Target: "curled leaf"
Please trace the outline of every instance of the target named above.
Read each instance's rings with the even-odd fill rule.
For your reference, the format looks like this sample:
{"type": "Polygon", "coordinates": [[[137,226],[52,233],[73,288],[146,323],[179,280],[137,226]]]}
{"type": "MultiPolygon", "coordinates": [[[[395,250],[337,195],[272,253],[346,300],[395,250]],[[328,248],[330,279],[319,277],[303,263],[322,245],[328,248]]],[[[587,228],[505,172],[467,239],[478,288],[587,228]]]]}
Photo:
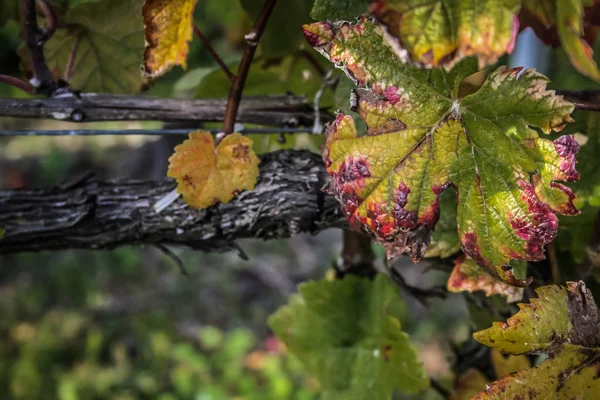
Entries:
{"type": "Polygon", "coordinates": [[[191,132],[186,141],[175,148],[175,152],[171,158],[168,172],[168,176],[177,180],[177,191],[182,195],[185,202],[189,205],[196,208],[206,208],[218,202],[227,203],[243,190],[252,190],[255,186],[259,171],[258,166],[259,160],[252,149],[252,140],[237,133],[226,135],[216,148],[211,133],[204,131],[191,132]]]}
{"type": "Polygon", "coordinates": [[[466,3],[462,0],[441,0],[424,2],[419,0],[373,0],[369,10],[386,28],[386,37],[402,61],[426,67],[437,67],[442,66],[449,69],[466,56],[476,56],[480,67],[497,62],[498,58],[506,52],[511,53],[514,46],[519,25],[516,15],[520,7],[520,0],[483,0],[473,3],[466,3]]]}
{"type": "Polygon", "coordinates": [[[197,0],[145,0],[143,7],[143,16],[146,39],[146,47],[144,53],[144,76],[153,78],[164,74],[176,65],[180,65],[185,69],[187,65],[187,57],[189,49],[189,43],[193,37],[193,15],[197,0]]]}
{"type": "Polygon", "coordinates": [[[359,87],[354,92],[354,107],[367,126],[367,132],[358,133],[353,117],[342,114],[326,129],[327,139],[323,155],[331,181],[330,189],[338,198],[351,225],[372,233],[386,248],[389,258],[406,251],[417,261],[426,253],[431,232],[439,217],[439,195],[452,184],[457,190],[457,225],[463,251],[493,276],[516,286],[524,286],[527,282],[515,276],[509,263],[510,259],[539,260],[544,258],[543,246],[555,238],[558,222],[555,213],[577,214],[571,189],[557,182],[578,180],[574,155],[579,149],[572,136],[563,136],[553,142],[539,137],[533,127],[547,133],[560,130],[570,120],[573,105],[546,88],[547,78],[534,71],[501,67],[492,73],[477,91],[463,98],[457,97],[460,81],[477,70],[475,59],[466,59],[450,71],[416,69],[401,63],[384,41],[380,27],[364,18],[355,24],[320,22],[304,27],[306,36],[312,45],[351,77],[359,87]]]}
{"type": "Polygon", "coordinates": [[[587,347],[600,347],[599,314],[592,295],[583,282],[568,282],[567,287],[553,285],[545,286],[537,289],[538,298],[532,298],[529,304],[518,304],[520,311],[505,322],[494,322],[492,327],[482,331],[474,332],[474,338],[481,343],[499,350],[504,353],[517,355],[536,352],[546,352],[551,353],[566,343],[576,344],[587,347]]]}
{"type": "Polygon", "coordinates": [[[480,290],[484,291],[487,296],[497,295],[496,294],[504,296],[509,303],[521,300],[523,295],[523,288],[516,287],[499,281],[490,276],[485,270],[479,267],[475,261],[463,255],[455,261],[455,266],[447,282],[447,289],[451,292],[467,291],[472,292],[480,290]]]}

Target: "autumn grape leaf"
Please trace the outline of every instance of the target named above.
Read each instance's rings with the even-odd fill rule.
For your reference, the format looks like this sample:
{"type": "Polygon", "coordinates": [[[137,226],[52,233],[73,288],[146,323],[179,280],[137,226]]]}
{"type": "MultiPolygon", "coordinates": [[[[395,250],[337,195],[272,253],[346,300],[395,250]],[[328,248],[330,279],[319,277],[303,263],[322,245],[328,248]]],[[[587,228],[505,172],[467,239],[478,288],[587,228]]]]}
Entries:
{"type": "Polygon", "coordinates": [[[369,0],[315,0],[310,16],[316,20],[329,20],[333,21],[342,20],[351,20],[367,12],[369,0]]]}
{"type": "MultiPolygon", "coordinates": [[[[522,14],[520,18],[524,27],[530,26],[539,37],[548,43],[553,44],[559,41],[567,53],[574,67],[583,74],[595,80],[600,82],[600,70],[593,56],[593,50],[587,40],[594,38],[593,29],[584,30],[584,16],[589,15],[593,19],[594,11],[585,8],[595,6],[595,0],[524,0],[522,14]]],[[[585,25],[597,25],[597,21],[587,19],[585,25]]]]}
{"type": "Polygon", "coordinates": [[[204,130],[190,133],[189,138],[175,148],[175,152],[169,160],[168,176],[177,180],[177,191],[182,195],[185,202],[192,207],[199,208],[206,208],[218,202],[227,203],[243,190],[253,190],[259,174],[258,164],[259,160],[252,149],[252,140],[237,133],[229,134],[215,147],[212,135],[204,130]]]}
{"type": "Polygon", "coordinates": [[[496,294],[504,296],[509,303],[521,300],[523,295],[523,288],[516,287],[499,281],[490,276],[486,271],[479,267],[475,261],[463,255],[455,260],[455,266],[447,282],[447,289],[451,292],[467,291],[472,292],[480,290],[484,291],[487,296],[497,295],[496,294]]]}
{"type": "MultiPolygon", "coordinates": [[[[481,391],[485,389],[489,383],[488,378],[480,371],[474,368],[470,368],[455,381],[453,394],[451,395],[450,400],[470,400],[481,391]]],[[[506,357],[493,348],[490,354],[491,362],[496,377],[499,378],[517,371],[530,368],[531,364],[526,356],[513,356],[511,355],[506,357]]]]}
{"type": "MultiPolygon", "coordinates": [[[[141,16],[142,0],[100,0],[79,4],[69,9],[51,39],[44,46],[47,64],[57,78],[66,78],[74,89],[90,92],[132,93],[140,91],[145,82],[140,73],[144,43],[143,25],[141,16]],[[73,71],[69,77],[68,67],[71,63],[73,71]]],[[[24,71],[29,76],[33,75],[28,49],[23,45],[19,50],[24,71]]]]}
{"type": "Polygon", "coordinates": [[[473,333],[474,338],[481,343],[499,350],[504,353],[516,355],[520,354],[544,352],[551,353],[565,343],[580,345],[586,347],[600,347],[600,330],[598,310],[591,293],[584,283],[580,282],[568,282],[567,288],[554,285],[545,286],[535,290],[539,298],[532,298],[529,304],[519,304],[520,311],[505,322],[494,322],[491,328],[473,333]]]}
{"type": "Polygon", "coordinates": [[[574,155],[579,148],[572,136],[563,136],[553,142],[539,137],[534,127],[545,133],[561,130],[569,120],[573,105],[546,88],[547,78],[533,71],[501,67],[491,73],[479,90],[463,98],[458,98],[458,87],[463,78],[477,71],[476,61],[471,57],[456,65],[451,71],[418,69],[403,64],[384,41],[379,27],[364,18],[355,24],[321,22],[304,26],[305,35],[310,43],[352,78],[359,88],[354,91],[355,108],[368,127],[366,134],[358,134],[352,117],[341,113],[327,129],[327,139],[323,155],[331,181],[331,190],[338,198],[351,225],[371,232],[386,247],[388,258],[407,251],[416,261],[425,254],[430,234],[439,217],[439,196],[450,184],[457,188],[457,226],[463,251],[494,277],[517,286],[524,286],[526,281],[516,278],[509,263],[511,259],[538,260],[544,258],[543,246],[555,238],[558,222],[555,212],[570,215],[578,214],[571,190],[558,182],[578,180],[574,155]]]}
{"type": "Polygon", "coordinates": [[[456,214],[456,193],[453,188],[449,188],[440,195],[440,217],[431,236],[429,247],[425,257],[432,257],[447,258],[458,252],[461,246],[457,231],[456,214]]]}
{"type": "Polygon", "coordinates": [[[519,27],[517,15],[520,7],[520,0],[483,0],[466,4],[463,0],[436,0],[424,2],[420,0],[373,0],[368,10],[384,25],[387,34],[385,36],[403,62],[426,67],[435,67],[442,66],[449,69],[464,57],[477,56],[480,67],[494,63],[506,52],[511,53],[514,47],[519,27]]]}
{"type": "Polygon", "coordinates": [[[348,276],[341,280],[302,283],[299,287],[299,294],[291,297],[289,303],[269,318],[269,325],[286,346],[303,364],[306,370],[318,379],[323,390],[323,399],[390,399],[394,387],[406,393],[414,393],[426,388],[429,383],[422,365],[419,361],[414,347],[410,344],[407,334],[401,330],[400,320],[406,313],[405,305],[399,296],[397,289],[388,277],[380,274],[373,281],[352,276],[348,276]]]}
{"type": "Polygon", "coordinates": [[[143,7],[143,17],[146,40],[146,47],[144,53],[144,76],[152,78],[162,75],[176,65],[180,65],[185,69],[187,65],[187,57],[189,49],[189,43],[193,37],[193,15],[197,0],[145,0],[143,7]]]}
{"type": "Polygon", "coordinates": [[[598,379],[598,371],[600,367],[600,348],[586,348],[581,346],[569,344],[563,344],[559,351],[540,365],[534,368],[521,370],[515,373],[506,376],[490,384],[487,389],[479,393],[473,400],[538,399],[542,400],[549,399],[561,400],[580,399],[592,399],[597,398],[600,387],[600,379],[598,379]]]}

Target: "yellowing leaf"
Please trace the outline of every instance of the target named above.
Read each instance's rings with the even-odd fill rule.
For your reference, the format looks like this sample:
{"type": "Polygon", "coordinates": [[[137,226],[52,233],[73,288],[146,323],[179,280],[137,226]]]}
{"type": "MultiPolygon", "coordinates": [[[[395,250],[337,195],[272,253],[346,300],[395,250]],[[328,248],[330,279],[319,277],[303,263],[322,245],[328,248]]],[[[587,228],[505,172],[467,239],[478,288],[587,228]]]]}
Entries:
{"type": "Polygon", "coordinates": [[[431,236],[431,241],[425,257],[432,257],[447,258],[460,251],[461,245],[457,232],[456,211],[456,193],[453,188],[449,188],[440,195],[440,217],[431,236]]]}
{"type": "MultiPolygon", "coordinates": [[[[480,371],[471,367],[454,382],[454,390],[449,400],[470,400],[481,391],[488,387],[489,382],[485,375],[480,371]]],[[[526,356],[512,356],[505,357],[494,348],[490,353],[491,362],[494,368],[495,376],[499,378],[522,369],[526,369],[531,367],[529,360],[526,356]]]]}
{"type": "Polygon", "coordinates": [[[189,43],[193,37],[193,15],[197,0],[144,0],[143,16],[146,39],[146,48],[144,54],[144,73],[146,77],[156,77],[164,74],[176,65],[180,65],[185,69],[187,65],[187,57],[189,49],[189,43]]]}
{"type": "Polygon", "coordinates": [[[597,375],[600,368],[600,348],[587,348],[580,346],[568,344],[563,344],[559,352],[545,361],[539,366],[535,368],[525,369],[506,376],[490,384],[489,388],[479,393],[473,400],[498,400],[537,399],[544,400],[551,399],[556,400],[587,399],[591,400],[598,398],[600,387],[600,380],[597,375]]]}
{"type": "Polygon", "coordinates": [[[243,190],[252,190],[255,186],[259,171],[258,166],[259,160],[252,149],[252,140],[237,133],[226,135],[216,148],[211,133],[204,131],[191,132],[188,140],[176,147],[174,155],[169,159],[170,163],[168,172],[168,176],[177,180],[178,184],[177,191],[182,195],[185,202],[192,207],[199,208],[206,208],[218,202],[227,203],[243,190]]]}
{"type": "Polygon", "coordinates": [[[354,228],[368,230],[385,246],[389,258],[406,251],[417,261],[426,253],[430,235],[439,218],[439,195],[452,184],[457,190],[457,227],[463,251],[493,276],[513,285],[524,286],[526,281],[514,275],[510,259],[539,260],[544,258],[544,246],[555,238],[558,225],[557,213],[573,215],[579,213],[574,204],[572,190],[557,182],[578,180],[574,155],[579,148],[572,136],[563,136],[553,142],[539,137],[534,127],[546,133],[561,130],[569,120],[573,105],[546,88],[547,78],[533,71],[501,67],[492,73],[477,91],[462,98],[457,95],[460,82],[478,69],[473,58],[464,60],[448,72],[440,69],[427,70],[415,68],[402,63],[383,39],[381,28],[364,18],[354,24],[320,22],[305,27],[305,34],[310,43],[351,77],[359,87],[354,92],[354,107],[367,126],[366,132],[358,132],[353,117],[342,114],[326,129],[327,141],[322,154],[331,180],[331,190],[337,197],[348,220],[354,228]]]}
{"type": "Polygon", "coordinates": [[[466,2],[462,0],[436,0],[432,1],[410,0],[373,0],[370,7],[371,14],[384,24],[388,33],[386,37],[403,61],[427,67],[435,67],[442,66],[450,68],[464,57],[477,56],[480,66],[495,63],[500,55],[512,52],[519,26],[517,16],[520,6],[520,0],[479,0],[475,2],[466,2]]]}
{"type": "Polygon", "coordinates": [[[599,314],[592,295],[583,282],[569,282],[566,288],[554,285],[545,286],[537,289],[538,298],[532,298],[529,304],[518,304],[520,311],[508,319],[507,323],[499,322],[494,322],[492,327],[482,331],[475,332],[473,336],[480,343],[496,348],[502,352],[515,355],[536,352],[551,352],[565,343],[577,344],[587,347],[600,347],[599,314]]]}
{"type": "Polygon", "coordinates": [[[493,349],[490,353],[491,361],[493,367],[497,378],[500,378],[511,373],[524,369],[530,368],[531,364],[529,360],[526,356],[522,355],[516,356],[512,355],[506,356],[502,355],[497,349],[493,349]]]}
{"type": "Polygon", "coordinates": [[[452,292],[468,291],[472,292],[480,290],[484,291],[487,296],[490,296],[498,294],[504,296],[509,303],[521,300],[523,295],[523,288],[516,287],[499,281],[490,276],[485,270],[479,267],[475,261],[463,255],[455,261],[455,266],[447,282],[447,289],[452,292]]]}

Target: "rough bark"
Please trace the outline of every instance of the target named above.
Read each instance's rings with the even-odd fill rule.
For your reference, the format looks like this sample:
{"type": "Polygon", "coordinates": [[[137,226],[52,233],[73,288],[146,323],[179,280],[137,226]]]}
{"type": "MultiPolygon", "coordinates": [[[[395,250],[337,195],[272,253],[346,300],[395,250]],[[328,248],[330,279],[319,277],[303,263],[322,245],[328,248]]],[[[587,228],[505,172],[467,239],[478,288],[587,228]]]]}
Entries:
{"type": "MultiPolygon", "coordinates": [[[[137,121],[148,120],[169,122],[174,121],[183,122],[222,121],[225,115],[227,99],[207,99],[197,100],[167,99],[136,96],[97,94],[78,94],[68,93],[50,98],[28,99],[0,98],[0,117],[41,118],[73,122],[114,121],[137,121]]],[[[237,121],[265,125],[293,127],[298,126],[311,126],[314,122],[314,111],[305,97],[290,95],[276,96],[247,97],[240,106],[237,121]]],[[[325,121],[332,120],[332,115],[325,114],[325,121]]]]}
{"type": "Polygon", "coordinates": [[[261,160],[259,181],[254,191],[245,191],[230,203],[217,205],[205,210],[192,210],[179,199],[159,214],[154,211],[153,204],[175,188],[174,181],[85,181],[53,188],[0,191],[0,226],[6,230],[6,235],[0,241],[0,253],[9,253],[76,248],[85,249],[108,249],[123,245],[149,244],[178,245],[206,251],[219,252],[236,249],[235,240],[245,238],[284,238],[300,232],[316,233],[329,227],[342,227],[347,225],[335,199],[321,191],[326,179],[325,168],[319,156],[310,152],[289,150],[265,154],[261,160]]]}

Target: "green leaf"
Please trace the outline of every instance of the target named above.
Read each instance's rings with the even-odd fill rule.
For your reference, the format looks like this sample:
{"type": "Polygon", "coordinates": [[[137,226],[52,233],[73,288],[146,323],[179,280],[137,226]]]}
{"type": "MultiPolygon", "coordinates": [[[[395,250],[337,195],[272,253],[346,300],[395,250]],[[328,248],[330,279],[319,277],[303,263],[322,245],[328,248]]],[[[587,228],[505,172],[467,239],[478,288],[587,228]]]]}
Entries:
{"type": "Polygon", "coordinates": [[[597,373],[600,367],[600,348],[587,348],[580,346],[568,344],[564,344],[558,353],[546,360],[539,367],[521,370],[515,373],[506,376],[488,385],[487,389],[479,393],[473,400],[544,399],[592,399],[597,398],[600,382],[597,373]]]}
{"type": "MultiPolygon", "coordinates": [[[[295,53],[304,43],[302,36],[301,28],[302,24],[310,22],[309,16],[313,2],[309,0],[287,0],[284,2],[278,2],[275,7],[270,17],[260,42],[260,47],[262,50],[262,55],[267,58],[272,58],[284,56],[295,53]]],[[[241,4],[253,20],[257,18],[263,8],[264,2],[255,0],[241,0],[241,4]]]]}
{"type": "Polygon", "coordinates": [[[557,181],[572,181],[579,178],[574,166],[578,145],[571,136],[563,136],[553,142],[539,137],[534,127],[545,133],[561,130],[569,120],[573,105],[546,88],[547,78],[534,71],[501,67],[492,73],[477,91],[463,98],[458,98],[458,87],[462,80],[477,70],[475,59],[466,59],[450,71],[416,69],[402,63],[384,42],[381,29],[365,18],[355,24],[316,23],[304,27],[306,37],[313,46],[348,74],[357,84],[354,98],[356,109],[369,128],[359,135],[352,117],[342,114],[327,129],[327,140],[323,155],[331,181],[331,189],[336,194],[351,225],[369,230],[387,249],[388,258],[407,251],[416,261],[425,254],[430,235],[439,217],[439,195],[450,185],[456,186],[458,195],[457,218],[458,232],[464,252],[493,276],[513,285],[524,286],[527,282],[515,276],[509,263],[510,259],[539,260],[544,258],[543,246],[554,239],[559,222],[555,214],[577,215],[571,190],[557,181]]]}
{"type": "Polygon", "coordinates": [[[311,17],[316,20],[330,20],[334,21],[341,20],[351,20],[367,12],[369,0],[315,0],[311,13],[311,17]]]}
{"type": "Polygon", "coordinates": [[[401,331],[400,321],[405,312],[405,305],[398,295],[397,287],[384,275],[378,275],[374,281],[348,276],[342,280],[302,283],[299,288],[300,294],[291,297],[288,305],[283,307],[269,319],[269,325],[292,353],[302,362],[307,371],[315,376],[320,382],[325,399],[390,399],[394,387],[406,393],[415,393],[428,387],[428,380],[414,348],[409,342],[407,334],[401,331]]]}
{"type": "Polygon", "coordinates": [[[404,63],[410,62],[420,66],[431,67],[443,66],[449,68],[465,57],[474,56],[478,58],[480,67],[497,62],[499,57],[506,52],[510,53],[514,46],[519,27],[517,16],[520,6],[521,0],[483,0],[466,3],[462,0],[437,0],[424,2],[420,0],[375,0],[371,2],[370,11],[385,26],[388,33],[386,37],[404,63]]]}
{"type": "Polygon", "coordinates": [[[0,4],[0,27],[4,26],[8,21],[13,20],[19,20],[21,12],[21,7],[23,2],[19,0],[3,0],[0,4]]]}
{"type": "MultiPolygon", "coordinates": [[[[523,296],[523,288],[516,287],[499,281],[495,279],[484,270],[479,267],[475,261],[462,255],[455,262],[455,266],[447,282],[447,289],[451,292],[467,291],[472,292],[481,290],[485,292],[486,296],[490,296],[498,294],[504,296],[508,303],[515,302],[521,300],[523,296]]],[[[526,266],[520,268],[526,270],[526,266]]]]}
{"type": "Polygon", "coordinates": [[[427,257],[432,257],[447,258],[458,252],[461,248],[460,240],[457,233],[456,212],[456,191],[452,188],[450,188],[440,195],[440,217],[431,236],[431,239],[427,253],[424,255],[427,257]]]}
{"type": "MultiPolygon", "coordinates": [[[[45,53],[48,66],[57,78],[67,78],[65,74],[72,54],[75,53],[72,76],[68,80],[74,89],[90,92],[103,92],[130,93],[139,91],[144,83],[140,70],[144,48],[144,34],[142,18],[142,0],[100,0],[98,1],[82,3],[70,9],[64,19],[64,26],[60,27],[45,45],[45,53]]],[[[19,51],[25,71],[31,75],[31,69],[28,52],[23,45],[19,51]]]]}
{"type": "Polygon", "coordinates": [[[0,239],[3,237],[6,232],[1,227],[0,230],[0,239]]]}
{"type": "Polygon", "coordinates": [[[544,352],[552,353],[567,343],[579,345],[586,347],[600,347],[599,319],[598,310],[591,293],[584,283],[580,282],[567,282],[567,288],[554,285],[545,286],[537,289],[538,298],[533,298],[529,304],[519,304],[520,311],[506,321],[507,323],[495,322],[492,327],[482,331],[475,332],[473,337],[481,343],[499,350],[504,353],[516,355],[520,354],[544,352]]]}
{"type": "Polygon", "coordinates": [[[600,115],[595,112],[588,112],[581,116],[582,121],[587,121],[585,128],[585,132],[587,139],[581,147],[581,151],[578,155],[578,169],[581,176],[580,180],[572,185],[573,190],[577,196],[577,206],[583,206],[587,204],[595,207],[600,206],[600,181],[598,178],[600,175],[600,160],[598,156],[600,153],[600,115]]]}

